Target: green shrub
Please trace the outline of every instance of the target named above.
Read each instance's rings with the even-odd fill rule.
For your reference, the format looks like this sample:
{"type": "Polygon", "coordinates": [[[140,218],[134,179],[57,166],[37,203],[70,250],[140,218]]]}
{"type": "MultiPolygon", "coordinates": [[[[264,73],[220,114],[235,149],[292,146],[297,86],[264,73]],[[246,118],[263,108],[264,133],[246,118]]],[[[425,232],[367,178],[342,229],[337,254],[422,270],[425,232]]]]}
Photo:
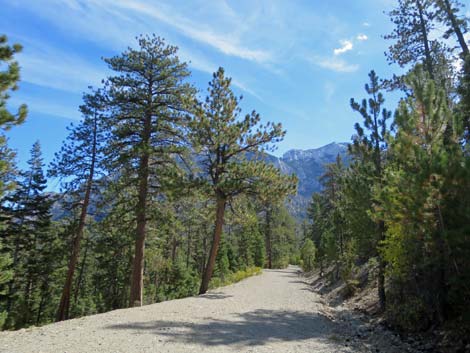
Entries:
{"type": "Polygon", "coordinates": [[[261,274],[262,270],[260,267],[248,267],[244,270],[241,270],[236,272],[225,275],[223,279],[218,277],[212,277],[209,287],[212,289],[220,287],[229,285],[240,281],[244,279],[252,276],[261,274]]]}

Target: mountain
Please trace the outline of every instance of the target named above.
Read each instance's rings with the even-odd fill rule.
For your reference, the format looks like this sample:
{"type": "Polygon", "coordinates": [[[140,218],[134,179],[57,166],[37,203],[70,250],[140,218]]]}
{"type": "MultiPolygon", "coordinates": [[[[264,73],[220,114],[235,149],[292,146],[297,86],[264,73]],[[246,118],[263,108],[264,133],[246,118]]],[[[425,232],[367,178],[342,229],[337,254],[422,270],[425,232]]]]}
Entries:
{"type": "Polygon", "coordinates": [[[321,190],[321,185],[318,178],[323,174],[325,164],[334,163],[338,154],[343,160],[347,160],[347,155],[348,143],[338,143],[334,142],[318,148],[305,150],[294,149],[288,151],[280,158],[270,155],[266,155],[265,160],[275,165],[285,174],[296,174],[299,180],[297,195],[293,197],[290,207],[293,214],[299,218],[303,218],[313,193],[321,190]]]}
{"type": "MultiPolygon", "coordinates": [[[[261,158],[277,167],[285,174],[296,174],[299,180],[297,195],[292,197],[288,206],[291,213],[298,219],[304,218],[313,193],[321,190],[319,178],[324,172],[324,165],[335,162],[338,153],[345,161],[347,158],[347,149],[348,143],[338,143],[334,142],[319,148],[304,150],[295,149],[287,151],[282,157],[278,157],[268,154],[264,154],[261,158]]],[[[70,200],[69,195],[55,194],[50,194],[58,199],[54,204],[52,210],[53,218],[56,220],[70,214],[70,210],[65,207],[64,201],[70,200]]],[[[98,219],[102,217],[106,212],[100,204],[101,198],[95,197],[90,204],[92,214],[98,219]]]]}

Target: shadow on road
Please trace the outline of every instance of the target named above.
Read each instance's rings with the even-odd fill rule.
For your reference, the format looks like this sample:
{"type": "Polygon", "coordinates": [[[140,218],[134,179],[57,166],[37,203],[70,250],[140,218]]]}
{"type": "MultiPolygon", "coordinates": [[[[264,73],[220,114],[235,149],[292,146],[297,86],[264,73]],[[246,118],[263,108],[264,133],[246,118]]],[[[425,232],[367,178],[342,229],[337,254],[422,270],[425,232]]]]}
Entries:
{"type": "Polygon", "coordinates": [[[283,277],[298,278],[300,272],[298,272],[282,270],[264,269],[263,271],[267,273],[271,273],[270,272],[274,273],[278,273],[282,274],[279,276],[283,277]]]}
{"type": "Polygon", "coordinates": [[[228,295],[224,293],[218,292],[211,292],[203,295],[198,296],[197,298],[206,299],[224,299],[228,298],[233,297],[232,295],[228,295]]]}
{"type": "Polygon", "coordinates": [[[272,341],[296,341],[314,338],[325,340],[339,328],[338,324],[333,322],[327,317],[317,313],[307,313],[295,311],[255,310],[256,311],[241,314],[234,316],[233,320],[222,320],[207,318],[205,322],[196,323],[173,321],[157,321],[127,324],[108,325],[107,329],[116,330],[131,330],[148,333],[153,333],[161,337],[167,337],[166,342],[200,344],[208,346],[223,345],[232,345],[232,344],[249,346],[262,345],[272,341]]]}

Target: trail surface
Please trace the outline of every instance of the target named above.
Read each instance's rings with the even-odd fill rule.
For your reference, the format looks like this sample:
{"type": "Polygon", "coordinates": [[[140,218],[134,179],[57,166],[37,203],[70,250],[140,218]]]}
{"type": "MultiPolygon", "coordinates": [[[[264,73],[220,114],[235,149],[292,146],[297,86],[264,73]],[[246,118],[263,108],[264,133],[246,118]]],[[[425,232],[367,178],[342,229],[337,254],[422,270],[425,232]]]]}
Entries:
{"type": "Polygon", "coordinates": [[[336,319],[334,312],[322,303],[321,297],[312,291],[299,275],[298,268],[292,266],[284,270],[265,270],[261,275],[249,278],[236,284],[213,291],[205,295],[160,303],[132,309],[125,309],[15,332],[0,332],[0,352],[11,353],[81,353],[104,352],[110,353],[185,352],[322,352],[368,352],[373,350],[347,339],[351,325],[336,319]]]}

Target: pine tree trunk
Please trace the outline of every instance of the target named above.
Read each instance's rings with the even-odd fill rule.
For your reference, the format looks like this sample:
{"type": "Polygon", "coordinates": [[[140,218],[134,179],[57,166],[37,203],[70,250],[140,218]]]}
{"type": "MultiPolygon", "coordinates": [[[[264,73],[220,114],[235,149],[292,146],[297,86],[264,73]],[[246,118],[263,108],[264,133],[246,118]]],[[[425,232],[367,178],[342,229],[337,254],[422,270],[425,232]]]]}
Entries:
{"type": "Polygon", "coordinates": [[[266,235],[265,233],[266,240],[266,247],[268,258],[268,269],[272,269],[272,243],[271,216],[271,210],[269,206],[266,210],[265,216],[266,228],[266,235]]]}
{"type": "Polygon", "coordinates": [[[47,284],[49,280],[47,278],[41,289],[41,296],[36,319],[36,325],[39,325],[40,323],[41,318],[44,306],[46,300],[46,296],[48,291],[48,286],[47,284]]]}
{"type": "Polygon", "coordinates": [[[28,274],[24,292],[24,306],[22,309],[22,319],[21,321],[16,323],[17,328],[27,325],[30,323],[31,310],[30,298],[32,290],[32,280],[30,274],[28,274]]]}
{"type": "Polygon", "coordinates": [[[173,264],[175,263],[177,251],[178,243],[176,238],[174,235],[172,243],[172,250],[171,259],[173,264]]]}
{"type": "MultiPolygon", "coordinates": [[[[142,134],[142,144],[144,148],[140,160],[138,172],[139,184],[137,208],[136,209],[136,217],[137,223],[136,230],[135,251],[133,260],[130,290],[130,307],[142,306],[143,302],[143,283],[144,261],[144,255],[146,231],[147,213],[147,205],[150,155],[149,153],[152,127],[152,110],[151,103],[145,117],[144,126],[142,134]]],[[[152,97],[152,85],[150,85],[149,92],[149,97],[152,97]]]]}
{"type": "Polygon", "coordinates": [[[436,208],[438,228],[437,241],[437,246],[439,254],[439,259],[438,264],[439,268],[438,273],[439,273],[438,286],[438,312],[439,320],[442,324],[447,317],[448,305],[447,274],[448,254],[446,250],[447,246],[445,237],[445,233],[444,222],[441,209],[439,205],[436,208]]]}
{"type": "Polygon", "coordinates": [[[188,229],[187,247],[186,260],[186,267],[189,268],[189,261],[191,253],[191,240],[192,236],[191,231],[191,227],[189,224],[188,229]]]}
{"type": "Polygon", "coordinates": [[[206,268],[204,272],[199,293],[199,294],[203,294],[207,292],[212,275],[219,246],[222,232],[223,228],[224,216],[226,204],[226,200],[223,196],[217,195],[216,208],[216,220],[214,230],[213,239],[206,268]]]}
{"type": "Polygon", "coordinates": [[[66,320],[69,318],[69,312],[71,292],[72,288],[73,278],[78,260],[79,256],[80,248],[80,243],[83,236],[84,229],[86,218],[87,211],[89,200],[89,191],[87,187],[87,190],[81,212],[78,228],[76,235],[73,240],[72,253],[69,262],[67,274],[65,283],[63,289],[59,306],[56,316],[56,322],[66,320]]]}
{"type": "Polygon", "coordinates": [[[469,54],[470,54],[468,46],[466,42],[463,34],[458,24],[454,14],[452,11],[451,5],[449,1],[450,0],[443,0],[444,9],[446,13],[446,14],[450,21],[452,26],[452,28],[456,35],[462,50],[463,57],[464,61],[469,54]]]}
{"type": "Polygon", "coordinates": [[[142,306],[143,302],[143,282],[144,260],[144,254],[146,230],[146,213],[148,188],[149,166],[149,157],[147,153],[141,158],[139,178],[140,179],[138,201],[136,212],[137,225],[136,230],[136,234],[135,249],[132,267],[132,272],[130,294],[130,307],[142,306]]]}
{"type": "Polygon", "coordinates": [[[422,5],[421,0],[416,0],[416,4],[418,8],[418,12],[420,20],[420,25],[423,38],[423,42],[425,51],[425,62],[426,68],[432,80],[433,76],[434,78],[434,73],[432,60],[431,53],[429,45],[428,34],[426,28],[424,17],[424,11],[422,5]]]}
{"type": "Polygon", "coordinates": [[[93,143],[91,161],[89,172],[89,174],[86,185],[85,196],[81,210],[77,232],[73,240],[72,253],[69,262],[67,274],[56,316],[56,322],[66,320],[69,318],[69,312],[71,292],[72,290],[73,278],[78,260],[80,251],[81,240],[83,236],[91,193],[93,182],[96,159],[97,143],[97,118],[95,115],[93,134],[93,143]]]}
{"type": "MultiPolygon", "coordinates": [[[[385,281],[385,262],[380,254],[378,256],[378,278],[377,282],[378,286],[378,290],[379,306],[381,311],[384,311],[386,308],[386,304],[385,281]]],[[[384,240],[385,230],[385,225],[384,221],[379,221],[380,241],[384,240]]]]}
{"type": "Polygon", "coordinates": [[[88,251],[89,249],[89,238],[87,238],[87,240],[85,244],[85,249],[84,254],[80,268],[78,277],[75,285],[74,298],[74,303],[77,303],[78,298],[83,279],[83,274],[85,269],[88,251]]]}
{"type": "MultiPolygon", "coordinates": [[[[8,292],[6,306],[6,311],[8,314],[11,312],[11,308],[13,301],[13,295],[15,291],[15,276],[13,276],[13,277],[10,281],[8,287],[8,292]]],[[[13,259],[12,267],[15,272],[16,269],[18,264],[19,246],[19,234],[15,234],[15,248],[14,252],[13,259]]]]}

